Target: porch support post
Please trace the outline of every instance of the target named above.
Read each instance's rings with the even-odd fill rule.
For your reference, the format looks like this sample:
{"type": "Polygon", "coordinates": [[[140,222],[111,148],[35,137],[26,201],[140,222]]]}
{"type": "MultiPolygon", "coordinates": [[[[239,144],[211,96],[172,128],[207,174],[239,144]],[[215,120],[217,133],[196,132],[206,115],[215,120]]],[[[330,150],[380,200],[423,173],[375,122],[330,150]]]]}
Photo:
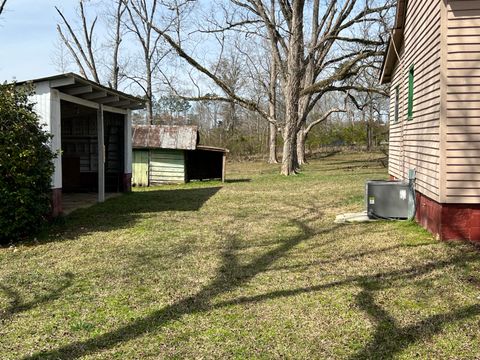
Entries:
{"type": "Polygon", "coordinates": [[[225,182],[226,174],[226,152],[224,152],[222,158],[222,182],[225,182]]]}
{"type": "Polygon", "coordinates": [[[131,192],[132,164],[132,111],[128,110],[124,117],[124,163],[123,186],[123,192],[131,192]]]}
{"type": "Polygon", "coordinates": [[[97,138],[98,146],[98,193],[97,202],[105,202],[105,158],[104,135],[104,122],[103,105],[101,105],[97,111],[97,132],[98,140],[97,138]]]}

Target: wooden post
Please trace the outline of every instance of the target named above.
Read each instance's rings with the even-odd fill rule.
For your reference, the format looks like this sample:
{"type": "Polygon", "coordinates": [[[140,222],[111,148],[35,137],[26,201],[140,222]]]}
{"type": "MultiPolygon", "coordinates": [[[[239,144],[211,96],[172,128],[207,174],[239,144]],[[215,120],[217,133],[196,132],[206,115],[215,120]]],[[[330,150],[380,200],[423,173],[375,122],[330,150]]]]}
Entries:
{"type": "Polygon", "coordinates": [[[226,152],[223,153],[222,162],[222,182],[225,182],[226,172],[226,152]]]}
{"type": "Polygon", "coordinates": [[[97,111],[97,126],[98,156],[98,195],[97,202],[105,202],[105,157],[104,134],[104,122],[103,105],[101,105],[97,111]]]}
{"type": "Polygon", "coordinates": [[[131,110],[128,110],[124,117],[124,159],[123,192],[131,192],[132,172],[132,158],[133,154],[132,147],[132,135],[131,110]]]}

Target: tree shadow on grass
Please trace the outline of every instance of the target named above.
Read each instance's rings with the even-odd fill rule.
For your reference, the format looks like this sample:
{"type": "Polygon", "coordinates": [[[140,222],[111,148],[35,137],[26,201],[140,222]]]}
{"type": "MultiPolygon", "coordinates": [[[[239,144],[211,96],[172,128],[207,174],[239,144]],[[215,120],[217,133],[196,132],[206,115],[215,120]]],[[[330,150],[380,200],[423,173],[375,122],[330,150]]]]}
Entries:
{"type": "Polygon", "coordinates": [[[97,232],[107,232],[113,230],[130,228],[141,219],[153,216],[157,213],[170,211],[179,212],[199,211],[204,204],[219,191],[222,187],[204,187],[200,188],[172,189],[146,191],[137,191],[109,199],[105,202],[87,208],[79,209],[53,223],[39,237],[39,241],[22,243],[25,245],[34,245],[56,241],[71,240],[84,235],[97,232]]]}
{"type": "Polygon", "coordinates": [[[234,236],[229,237],[221,255],[221,264],[213,281],[195,294],[156,311],[143,318],[132,321],[131,323],[112,331],[91,339],[70,344],[51,351],[43,352],[24,357],[24,359],[39,359],[52,358],[73,359],[96,353],[113,347],[119,344],[136,338],[150,332],[160,331],[166,324],[179,319],[185,315],[190,314],[209,311],[217,306],[211,303],[215,297],[237,288],[250,280],[258,274],[263,272],[274,262],[283,256],[300,243],[309,239],[313,236],[335,230],[339,225],[335,225],[321,231],[315,231],[306,223],[299,220],[294,220],[290,222],[300,230],[300,234],[289,238],[281,242],[279,246],[259,256],[248,264],[240,265],[235,253],[240,246],[238,238],[234,236]]]}
{"type": "Polygon", "coordinates": [[[3,292],[9,299],[9,306],[4,310],[0,312],[0,321],[6,321],[13,317],[15,314],[30,310],[34,308],[60,298],[64,291],[72,285],[74,276],[72,273],[68,272],[63,275],[63,278],[55,288],[49,290],[48,293],[35,298],[32,301],[24,302],[20,293],[16,290],[3,284],[0,284],[0,292],[3,292]]]}
{"type": "Polygon", "coordinates": [[[252,180],[248,178],[240,178],[236,179],[227,179],[226,178],[225,183],[240,183],[251,182],[252,180]]]}
{"type": "Polygon", "coordinates": [[[349,255],[345,255],[327,259],[325,260],[321,259],[307,263],[292,265],[273,267],[269,268],[268,271],[297,270],[304,270],[312,266],[319,266],[329,264],[334,264],[339,262],[348,260],[355,261],[359,261],[366,257],[388,253],[397,250],[408,247],[408,248],[417,247],[427,246],[431,246],[431,243],[420,243],[414,245],[406,244],[396,245],[383,248],[363,251],[357,252],[349,255]]]}
{"type": "Polygon", "coordinates": [[[371,292],[378,289],[398,286],[397,281],[414,280],[431,272],[452,266],[464,266],[469,262],[478,260],[478,253],[462,253],[450,259],[428,263],[394,271],[348,277],[337,281],[306,287],[275,291],[259,295],[240,297],[230,300],[215,302],[215,298],[240,287],[259,274],[268,270],[270,266],[300,244],[317,235],[326,234],[342,226],[337,224],[316,232],[308,223],[314,219],[291,220],[291,224],[296,226],[300,233],[281,241],[279,245],[246,264],[240,264],[235,252],[241,248],[239,239],[235,236],[228,237],[221,254],[221,264],[214,279],[197,293],[156,311],[145,317],[134,320],[128,324],[99,336],[82,341],[74,342],[56,349],[37,353],[23,359],[39,359],[52,358],[73,359],[95,354],[150,333],[159,331],[171,322],[181,319],[185,315],[206,312],[234,305],[257,303],[267,300],[283,298],[305,293],[311,293],[347,285],[361,286],[362,290],[357,297],[357,303],[376,323],[377,327],[372,342],[351,359],[376,358],[390,358],[414,342],[438,332],[448,323],[472,317],[480,313],[480,305],[474,305],[423,320],[406,328],[401,328],[387,312],[375,303],[371,292]]]}
{"type": "Polygon", "coordinates": [[[392,359],[397,354],[411,345],[424,339],[429,338],[441,332],[446,325],[480,315],[480,304],[475,304],[459,308],[446,313],[433,315],[414,324],[407,326],[402,326],[385,310],[379,305],[375,301],[374,295],[371,289],[371,284],[364,283],[362,291],[357,296],[357,304],[368,316],[375,325],[375,332],[371,341],[359,352],[350,358],[351,360],[370,359],[392,359]]]}

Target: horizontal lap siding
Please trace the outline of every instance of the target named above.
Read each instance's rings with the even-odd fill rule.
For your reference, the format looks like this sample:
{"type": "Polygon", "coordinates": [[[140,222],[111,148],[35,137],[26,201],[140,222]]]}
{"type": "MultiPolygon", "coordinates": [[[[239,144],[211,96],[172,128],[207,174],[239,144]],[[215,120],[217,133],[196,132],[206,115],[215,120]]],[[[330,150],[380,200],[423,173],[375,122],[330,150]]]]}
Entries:
{"type": "Polygon", "coordinates": [[[390,126],[389,173],[397,178],[404,179],[408,178],[408,171],[412,168],[416,169],[417,175],[417,190],[435,200],[439,201],[439,148],[440,138],[439,134],[440,100],[440,1],[436,0],[409,2],[406,17],[404,43],[400,54],[403,64],[397,63],[392,80],[390,95],[390,126]],[[407,121],[408,74],[411,64],[414,64],[414,94],[413,119],[407,121]],[[399,85],[399,121],[394,123],[395,105],[395,89],[399,85]]]}
{"type": "Polygon", "coordinates": [[[454,1],[450,0],[447,5],[448,17],[447,45],[448,61],[446,77],[447,81],[447,99],[446,154],[446,201],[452,203],[478,203],[480,199],[480,2],[461,0],[454,1]]]}
{"type": "Polygon", "coordinates": [[[149,150],[133,150],[132,173],[132,183],[135,186],[149,186],[148,179],[148,172],[149,150]]]}
{"type": "Polygon", "coordinates": [[[151,150],[150,157],[150,163],[149,172],[150,184],[173,183],[180,183],[185,182],[185,159],[183,150],[176,150],[161,149],[157,150],[151,150]]]}

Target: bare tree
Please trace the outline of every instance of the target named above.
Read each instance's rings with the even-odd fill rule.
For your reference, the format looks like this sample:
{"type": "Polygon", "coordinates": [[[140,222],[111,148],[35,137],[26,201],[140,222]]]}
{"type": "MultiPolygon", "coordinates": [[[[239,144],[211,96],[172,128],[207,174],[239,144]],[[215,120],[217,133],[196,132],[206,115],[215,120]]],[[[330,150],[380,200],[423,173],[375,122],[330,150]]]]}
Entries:
{"type": "Polygon", "coordinates": [[[260,38],[260,41],[253,43],[249,37],[246,43],[236,45],[235,51],[245,58],[245,69],[243,76],[248,78],[248,83],[253,84],[250,97],[256,100],[260,106],[264,98],[266,102],[265,107],[269,118],[268,127],[268,163],[274,164],[278,163],[277,152],[277,133],[281,126],[281,117],[279,116],[280,100],[278,74],[278,67],[276,61],[270,56],[271,52],[270,45],[266,42],[264,38],[260,38]]]}
{"type": "Polygon", "coordinates": [[[56,70],[62,73],[66,73],[70,67],[72,63],[71,58],[69,51],[65,46],[63,41],[59,37],[54,44],[54,50],[51,56],[51,60],[54,65],[56,70]]]}
{"type": "Polygon", "coordinates": [[[79,69],[80,73],[86,78],[93,78],[94,81],[100,83],[93,46],[93,34],[98,18],[97,16],[90,24],[86,17],[84,5],[84,0],[79,0],[79,13],[81,24],[81,35],[77,35],[71,23],[66,18],[62,12],[58,7],[55,7],[63,22],[64,30],[61,25],[57,23],[57,31],[64,44],[65,44],[79,69]]]}
{"type": "Polygon", "coordinates": [[[276,62],[273,58],[271,61],[269,75],[270,75],[268,92],[269,106],[268,114],[271,119],[275,119],[275,122],[269,122],[269,153],[268,162],[274,164],[278,163],[277,154],[277,131],[278,127],[277,108],[277,82],[278,74],[276,62]]]}
{"type": "Polygon", "coordinates": [[[126,10],[126,7],[122,0],[117,0],[116,9],[111,19],[111,25],[110,27],[114,29],[113,33],[112,50],[112,54],[110,74],[109,86],[114,89],[118,89],[120,74],[119,53],[123,35],[122,23],[124,14],[126,10]]]}
{"type": "MultiPolygon", "coordinates": [[[[57,24],[57,30],[61,42],[66,49],[82,76],[100,83],[104,83],[114,89],[118,89],[120,74],[120,48],[123,36],[123,19],[126,8],[122,0],[116,0],[114,9],[108,7],[106,26],[111,35],[112,40],[110,44],[96,44],[96,27],[99,21],[98,14],[91,22],[87,17],[87,12],[85,6],[85,0],[79,0],[78,4],[79,30],[77,30],[76,21],[68,20],[62,11],[56,7],[56,9],[62,21],[62,24],[57,24]],[[102,64],[104,65],[108,74],[102,77],[102,64]],[[104,49],[108,49],[108,53],[105,53],[104,49]],[[102,62],[106,59],[106,65],[102,62]]],[[[63,68],[65,61],[64,59],[57,59],[57,63],[60,62],[63,68]]]]}
{"type": "Polygon", "coordinates": [[[137,71],[130,74],[123,74],[128,78],[136,83],[145,93],[147,119],[147,123],[153,123],[153,97],[153,86],[155,74],[159,70],[159,66],[166,53],[161,51],[159,45],[162,38],[158,33],[154,31],[151,24],[157,17],[160,6],[160,2],[156,0],[146,1],[148,0],[123,0],[126,7],[129,19],[125,24],[129,31],[134,35],[141,47],[143,67],[140,67],[141,71],[137,71]]]}
{"type": "MultiPolygon", "coordinates": [[[[272,52],[271,56],[277,63],[282,92],[285,103],[285,120],[282,131],[284,144],[283,148],[281,173],[287,175],[298,172],[297,145],[297,135],[306,122],[307,116],[318,100],[328,91],[346,91],[360,86],[344,84],[345,81],[354,77],[366,67],[367,60],[382,55],[385,42],[383,38],[366,38],[358,33],[357,28],[366,23],[381,23],[383,14],[394,6],[389,2],[362,0],[328,0],[325,6],[320,6],[320,0],[313,0],[312,6],[307,6],[305,0],[231,0],[235,20],[230,17],[211,32],[241,31],[245,33],[253,33],[261,31],[271,45],[272,52]],[[357,44],[362,45],[349,51],[348,44],[357,44]]],[[[217,85],[225,96],[208,97],[209,100],[232,102],[259,113],[262,117],[273,123],[277,123],[258,103],[237,93],[219,77],[205,66],[191,53],[185,49],[178,36],[158,26],[142,14],[139,8],[133,5],[133,10],[160,35],[182,59],[217,85]]]]}
{"type": "MultiPolygon", "coordinates": [[[[313,127],[323,122],[328,117],[322,116],[312,120],[307,124],[309,115],[319,100],[329,93],[335,93],[338,97],[342,92],[345,96],[345,101],[350,100],[357,105],[356,97],[379,95],[384,96],[385,90],[381,88],[377,81],[360,81],[361,78],[365,78],[365,74],[373,71],[375,78],[380,70],[385,39],[388,39],[388,18],[390,14],[387,10],[393,6],[387,2],[384,9],[372,14],[354,25],[348,25],[341,35],[336,29],[333,35],[336,41],[330,48],[327,56],[321,55],[320,59],[316,61],[311,57],[305,69],[306,73],[306,87],[312,89],[319,89],[316,94],[307,93],[301,100],[301,113],[299,130],[297,136],[297,156],[299,164],[305,163],[305,144],[306,138],[313,127]],[[332,74],[330,79],[318,81],[318,70],[332,74]],[[371,53],[365,56],[366,51],[371,53]]],[[[331,112],[327,110],[328,115],[334,112],[345,112],[345,109],[334,109],[338,111],[331,112]]],[[[318,24],[312,23],[311,29],[316,29],[318,24]]],[[[365,11],[368,11],[368,2],[365,2],[365,11]]],[[[321,37],[332,36],[325,33],[321,37]]],[[[318,7],[318,1],[313,5],[318,7]]],[[[327,42],[326,46],[331,46],[327,42]]]]}

